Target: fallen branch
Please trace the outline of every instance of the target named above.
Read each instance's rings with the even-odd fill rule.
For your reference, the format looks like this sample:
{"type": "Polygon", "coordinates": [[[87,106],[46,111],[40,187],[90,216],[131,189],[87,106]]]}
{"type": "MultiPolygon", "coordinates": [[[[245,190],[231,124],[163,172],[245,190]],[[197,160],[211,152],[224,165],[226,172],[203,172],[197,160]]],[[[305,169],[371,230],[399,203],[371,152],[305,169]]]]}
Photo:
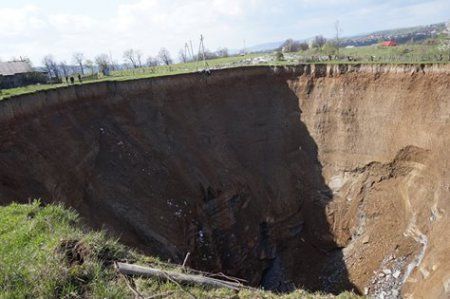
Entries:
{"type": "Polygon", "coordinates": [[[188,251],[183,262],[182,267],[184,271],[187,262],[190,255],[190,251],[189,253],[188,251]]]}
{"type": "Polygon", "coordinates": [[[114,264],[116,268],[121,274],[128,275],[137,276],[151,278],[157,278],[163,280],[173,280],[179,283],[188,284],[195,284],[217,288],[226,288],[234,290],[240,290],[246,288],[245,286],[240,283],[231,282],[213,278],[211,278],[200,275],[185,274],[171,271],[166,271],[159,269],[123,263],[118,262],[114,264]]]}
{"type": "Polygon", "coordinates": [[[166,278],[170,281],[177,285],[182,291],[190,295],[192,299],[197,299],[195,295],[194,295],[190,292],[181,286],[182,285],[173,279],[167,274],[165,274],[166,278]]]}
{"type": "MultiPolygon", "coordinates": [[[[128,277],[127,277],[122,273],[119,271],[118,271],[119,273],[123,278],[124,279],[127,286],[132,292],[134,295],[135,299],[143,299],[144,297],[134,288],[132,286],[128,280],[128,277]]],[[[117,263],[116,261],[114,264],[116,269],[118,268],[117,263]]]]}

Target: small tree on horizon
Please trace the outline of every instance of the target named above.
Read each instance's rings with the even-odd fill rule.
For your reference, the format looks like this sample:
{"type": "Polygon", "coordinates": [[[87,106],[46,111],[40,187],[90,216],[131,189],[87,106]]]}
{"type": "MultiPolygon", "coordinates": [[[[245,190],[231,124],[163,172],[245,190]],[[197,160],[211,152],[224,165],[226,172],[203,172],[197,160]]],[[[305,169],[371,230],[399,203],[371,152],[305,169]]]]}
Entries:
{"type": "Polygon", "coordinates": [[[138,60],[139,60],[142,55],[137,51],[133,49],[129,49],[125,51],[124,50],[123,57],[125,62],[131,64],[132,68],[137,68],[139,64],[138,60]]]}
{"type": "Polygon", "coordinates": [[[74,64],[78,65],[80,67],[80,71],[83,76],[84,74],[84,54],[80,52],[77,52],[73,54],[73,60],[74,64]]]}
{"type": "Polygon", "coordinates": [[[186,63],[188,60],[186,53],[187,52],[183,49],[180,49],[178,54],[180,62],[186,63]]]}
{"type": "Polygon", "coordinates": [[[101,55],[96,56],[95,61],[98,67],[100,72],[102,72],[102,74],[106,76],[109,75],[110,70],[110,66],[109,57],[107,54],[99,54],[101,55]]]}
{"type": "Polygon", "coordinates": [[[54,55],[49,54],[44,57],[42,62],[44,65],[47,71],[50,78],[55,78],[59,81],[60,77],[58,66],[56,61],[53,56],[54,55]]]}
{"type": "Polygon", "coordinates": [[[91,75],[94,75],[95,70],[94,63],[92,60],[88,59],[85,62],[85,66],[91,71],[91,75]]]}
{"type": "Polygon", "coordinates": [[[336,40],[337,54],[339,57],[340,38],[340,33],[342,32],[342,28],[340,26],[340,22],[341,21],[337,20],[334,25],[336,33],[336,40]]]}
{"type": "Polygon", "coordinates": [[[321,35],[316,35],[318,36],[315,36],[313,41],[312,43],[312,47],[321,50],[322,48],[325,44],[327,40],[326,38],[321,35]]]}
{"type": "Polygon", "coordinates": [[[322,49],[325,54],[328,55],[336,55],[338,52],[338,48],[336,43],[332,41],[327,41],[323,47],[322,49]]]}
{"type": "Polygon", "coordinates": [[[172,57],[171,59],[170,52],[165,48],[161,48],[158,54],[158,57],[159,59],[164,65],[169,66],[171,63],[172,65],[172,57]]]}
{"type": "Polygon", "coordinates": [[[70,76],[69,75],[69,67],[65,61],[63,61],[59,63],[59,66],[58,66],[62,73],[64,77],[70,76]]]}
{"type": "Polygon", "coordinates": [[[305,51],[309,49],[309,47],[308,43],[304,42],[301,42],[299,45],[300,50],[305,51]]]}
{"type": "Polygon", "coordinates": [[[159,65],[158,59],[154,58],[156,57],[149,56],[146,60],[146,65],[149,67],[154,67],[159,65]]]}
{"type": "Polygon", "coordinates": [[[229,53],[228,48],[224,47],[223,48],[219,48],[216,53],[217,53],[217,56],[220,57],[228,57],[229,55],[229,53]]]}

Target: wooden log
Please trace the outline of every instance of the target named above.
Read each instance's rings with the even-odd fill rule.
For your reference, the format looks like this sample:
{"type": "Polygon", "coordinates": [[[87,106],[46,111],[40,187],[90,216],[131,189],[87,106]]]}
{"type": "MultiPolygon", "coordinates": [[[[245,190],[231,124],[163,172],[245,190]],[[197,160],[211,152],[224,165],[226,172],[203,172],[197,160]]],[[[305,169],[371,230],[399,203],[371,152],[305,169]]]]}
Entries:
{"type": "Polygon", "coordinates": [[[194,284],[216,288],[226,288],[234,290],[240,290],[246,288],[245,286],[239,283],[231,282],[213,278],[208,277],[201,275],[196,275],[180,273],[171,271],[167,271],[159,269],[149,267],[145,267],[137,265],[116,262],[115,265],[116,269],[121,273],[125,275],[145,277],[148,278],[157,278],[163,280],[173,280],[179,283],[186,284],[194,284]]]}

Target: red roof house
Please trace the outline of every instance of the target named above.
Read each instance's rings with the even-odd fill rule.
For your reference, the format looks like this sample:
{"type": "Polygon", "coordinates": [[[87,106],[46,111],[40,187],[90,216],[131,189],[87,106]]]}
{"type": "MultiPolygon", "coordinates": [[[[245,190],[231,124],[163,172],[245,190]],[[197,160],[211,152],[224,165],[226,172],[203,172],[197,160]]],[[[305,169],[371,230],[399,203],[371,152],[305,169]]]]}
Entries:
{"type": "Polygon", "coordinates": [[[397,45],[395,41],[391,40],[392,41],[386,41],[381,44],[382,46],[391,47],[397,46],[397,45]]]}

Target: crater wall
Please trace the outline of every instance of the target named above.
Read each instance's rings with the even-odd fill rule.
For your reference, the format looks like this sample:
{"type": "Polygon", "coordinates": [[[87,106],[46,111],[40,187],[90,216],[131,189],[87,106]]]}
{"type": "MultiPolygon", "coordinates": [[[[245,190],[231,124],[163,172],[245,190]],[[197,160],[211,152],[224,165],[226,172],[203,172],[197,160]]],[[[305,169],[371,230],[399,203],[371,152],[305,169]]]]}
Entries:
{"type": "Polygon", "coordinates": [[[187,252],[191,252],[190,266],[208,271],[221,272],[247,279],[250,284],[285,292],[295,286],[336,293],[350,288],[376,295],[385,294],[421,297],[432,292],[435,297],[448,295],[450,269],[445,257],[449,256],[448,215],[450,180],[448,173],[450,94],[448,65],[300,65],[280,68],[252,67],[213,71],[211,75],[193,74],[118,82],[105,82],[64,88],[11,98],[0,103],[0,203],[40,198],[45,202],[62,202],[77,209],[91,227],[104,227],[126,242],[146,252],[180,263],[187,252]]]}

